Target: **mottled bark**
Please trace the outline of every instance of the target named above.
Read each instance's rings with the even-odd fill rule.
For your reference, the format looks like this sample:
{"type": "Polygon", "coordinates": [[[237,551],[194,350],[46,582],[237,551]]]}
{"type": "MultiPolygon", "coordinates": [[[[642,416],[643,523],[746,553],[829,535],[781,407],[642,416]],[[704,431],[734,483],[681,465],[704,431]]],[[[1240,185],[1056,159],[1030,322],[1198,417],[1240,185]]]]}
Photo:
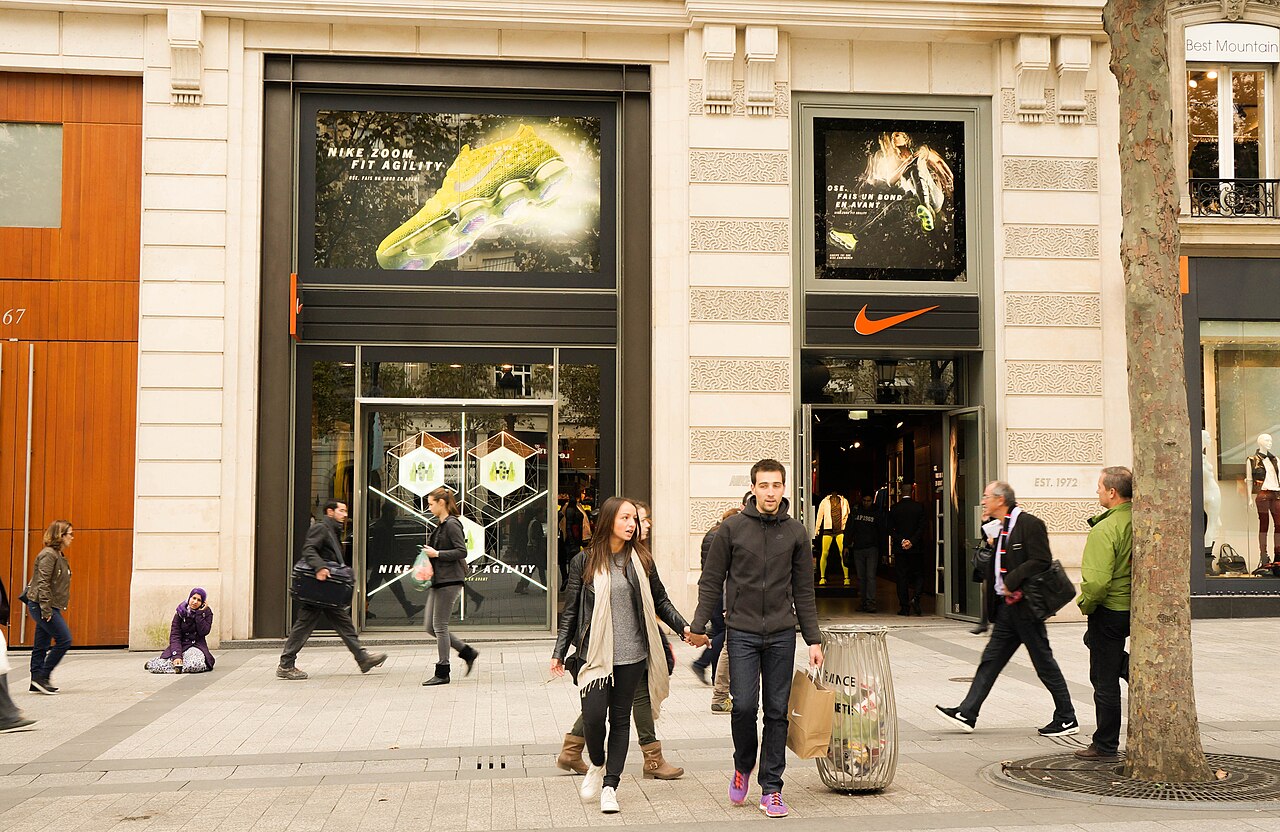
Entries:
{"type": "Polygon", "coordinates": [[[1111,40],[1111,70],[1119,84],[1122,239],[1128,355],[1128,385],[1134,454],[1133,569],[1131,659],[1126,774],[1143,781],[1196,782],[1212,780],[1202,749],[1193,686],[1190,605],[1191,552],[1190,433],[1188,420],[1178,262],[1180,244],[1165,0],[1107,0],[1102,20],[1111,40]]]}

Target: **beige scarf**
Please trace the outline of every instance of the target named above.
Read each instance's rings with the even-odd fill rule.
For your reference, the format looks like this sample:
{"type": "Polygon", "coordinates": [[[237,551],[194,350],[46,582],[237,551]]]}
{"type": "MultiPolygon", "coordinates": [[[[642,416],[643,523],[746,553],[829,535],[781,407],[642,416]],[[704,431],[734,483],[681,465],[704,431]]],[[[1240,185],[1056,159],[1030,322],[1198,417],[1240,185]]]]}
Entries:
{"type": "MultiPolygon", "coordinates": [[[[594,685],[612,685],[613,665],[613,617],[611,607],[611,569],[607,568],[592,578],[595,602],[589,626],[588,647],[583,667],[579,670],[578,684],[584,692],[594,685]]],[[[639,556],[633,551],[630,557],[631,565],[638,576],[643,609],[643,620],[648,646],[647,675],[653,718],[659,719],[661,705],[669,694],[669,678],[664,644],[658,628],[652,592],[639,556]]]]}

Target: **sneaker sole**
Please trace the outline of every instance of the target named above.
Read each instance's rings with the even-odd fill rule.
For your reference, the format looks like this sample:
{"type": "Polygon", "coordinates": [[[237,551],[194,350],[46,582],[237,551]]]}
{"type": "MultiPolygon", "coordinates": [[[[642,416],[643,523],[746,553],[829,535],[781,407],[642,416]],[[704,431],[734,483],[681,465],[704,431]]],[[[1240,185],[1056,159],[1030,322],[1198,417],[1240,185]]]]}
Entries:
{"type": "Polygon", "coordinates": [[[35,722],[33,721],[28,724],[8,726],[9,727],[0,727],[0,733],[9,733],[22,732],[34,730],[35,722]]]}
{"type": "Polygon", "coordinates": [[[530,211],[550,204],[559,196],[557,192],[571,177],[571,171],[562,159],[551,159],[543,163],[527,177],[512,178],[498,187],[492,197],[466,200],[443,214],[421,223],[415,230],[385,250],[375,252],[379,265],[386,270],[424,270],[432,268],[437,262],[456,259],[464,254],[478,241],[503,227],[518,224],[530,211]]]}
{"type": "Polygon", "coordinates": [[[789,812],[776,813],[772,813],[763,806],[758,806],[759,810],[769,818],[783,818],[788,816],[789,812]]]}
{"type": "Polygon", "coordinates": [[[1040,733],[1040,736],[1047,737],[1058,737],[1075,735],[1079,733],[1079,727],[1077,726],[1064,730],[1047,733],[1040,733]]]}
{"type": "Polygon", "coordinates": [[[975,730],[975,726],[970,725],[962,720],[958,719],[935,708],[935,712],[950,723],[958,727],[966,733],[973,733],[975,730]]]}
{"type": "Polygon", "coordinates": [[[36,682],[32,682],[30,686],[36,692],[45,695],[51,695],[49,696],[57,695],[57,691],[46,688],[36,682]]]}

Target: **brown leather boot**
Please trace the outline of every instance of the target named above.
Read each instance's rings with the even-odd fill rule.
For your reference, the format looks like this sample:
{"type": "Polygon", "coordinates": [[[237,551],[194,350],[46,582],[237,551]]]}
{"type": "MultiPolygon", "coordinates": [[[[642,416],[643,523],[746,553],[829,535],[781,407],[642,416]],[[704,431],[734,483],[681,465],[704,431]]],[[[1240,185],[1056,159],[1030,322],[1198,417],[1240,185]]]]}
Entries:
{"type": "Polygon", "coordinates": [[[663,756],[661,744],[658,740],[649,744],[640,746],[644,757],[643,768],[643,777],[647,779],[672,780],[679,779],[684,773],[684,769],[672,765],[666,762],[663,756]]]}
{"type": "Polygon", "coordinates": [[[586,774],[588,767],[583,758],[583,753],[585,745],[584,737],[566,734],[561,751],[556,760],[557,768],[579,774],[586,774]]]}

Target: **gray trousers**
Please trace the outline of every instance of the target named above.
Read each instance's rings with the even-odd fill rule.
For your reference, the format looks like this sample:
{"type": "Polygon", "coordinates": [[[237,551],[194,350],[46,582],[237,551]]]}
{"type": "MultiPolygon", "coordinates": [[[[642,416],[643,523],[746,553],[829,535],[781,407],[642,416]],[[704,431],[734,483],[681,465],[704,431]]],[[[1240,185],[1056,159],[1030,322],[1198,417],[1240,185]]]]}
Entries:
{"type": "Polygon", "coordinates": [[[716,670],[712,695],[712,704],[722,704],[730,698],[729,688],[730,684],[730,666],[728,648],[724,647],[719,657],[716,670]]]}
{"type": "Polygon", "coordinates": [[[13,701],[10,695],[7,674],[0,674],[0,725],[7,724],[21,718],[21,712],[13,701]]]}
{"type": "Polygon", "coordinates": [[[286,641],[285,647],[280,659],[280,667],[291,668],[295,666],[296,656],[322,621],[326,621],[348,648],[358,662],[364,661],[367,654],[358,639],[349,608],[341,609],[323,608],[300,603],[296,619],[286,641]]]}
{"type": "Polygon", "coordinates": [[[439,664],[448,664],[450,660],[450,646],[459,653],[468,645],[449,631],[449,619],[452,611],[464,589],[464,585],[458,584],[440,588],[432,587],[426,604],[424,616],[427,633],[437,639],[439,664]]]}

